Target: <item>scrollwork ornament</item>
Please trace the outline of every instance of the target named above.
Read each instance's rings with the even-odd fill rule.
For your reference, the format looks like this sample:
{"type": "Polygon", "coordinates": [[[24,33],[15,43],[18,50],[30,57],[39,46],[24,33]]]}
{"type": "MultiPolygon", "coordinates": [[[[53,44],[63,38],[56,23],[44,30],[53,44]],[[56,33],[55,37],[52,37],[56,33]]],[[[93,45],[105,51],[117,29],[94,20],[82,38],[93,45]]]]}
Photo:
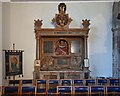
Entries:
{"type": "Polygon", "coordinates": [[[66,12],[66,5],[64,3],[60,3],[58,7],[59,14],[57,14],[56,13],[55,18],[52,19],[52,22],[55,24],[56,28],[61,28],[65,29],[68,28],[70,23],[71,23],[72,19],[68,17],[70,16],[64,12],[66,12]]]}

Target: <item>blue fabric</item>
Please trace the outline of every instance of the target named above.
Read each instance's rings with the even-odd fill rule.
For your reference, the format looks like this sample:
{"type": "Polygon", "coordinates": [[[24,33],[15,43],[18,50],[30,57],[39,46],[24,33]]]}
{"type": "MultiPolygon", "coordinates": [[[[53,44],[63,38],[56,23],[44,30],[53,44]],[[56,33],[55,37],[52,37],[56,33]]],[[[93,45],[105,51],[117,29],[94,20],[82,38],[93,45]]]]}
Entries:
{"type": "Polygon", "coordinates": [[[98,83],[107,83],[107,79],[98,79],[98,83]]]}
{"type": "Polygon", "coordinates": [[[57,93],[57,89],[55,87],[54,89],[50,89],[48,90],[48,94],[55,93],[57,93]]]}
{"type": "Polygon", "coordinates": [[[74,91],[77,92],[88,92],[89,88],[88,90],[88,87],[84,87],[80,86],[82,87],[75,87],[74,91]]]}
{"type": "Polygon", "coordinates": [[[57,93],[57,89],[55,88],[51,89],[50,90],[49,88],[48,93],[57,93]]]}
{"type": "Polygon", "coordinates": [[[88,79],[87,81],[86,79],[86,83],[87,87],[89,85],[95,85],[95,80],[93,79],[88,79]]]}
{"type": "Polygon", "coordinates": [[[9,84],[19,84],[20,80],[9,80],[9,84]]]}
{"type": "Polygon", "coordinates": [[[22,84],[32,84],[32,80],[22,80],[22,84]]]}
{"type": "Polygon", "coordinates": [[[37,80],[37,84],[46,84],[46,80],[37,80]]]}
{"type": "Polygon", "coordinates": [[[42,93],[46,92],[46,88],[42,88],[41,90],[41,88],[37,88],[37,93],[42,93]]]}
{"type": "Polygon", "coordinates": [[[104,92],[105,90],[104,86],[91,86],[91,92],[100,92],[101,94],[101,96],[104,96],[104,92]]]}
{"type": "Polygon", "coordinates": [[[107,79],[98,79],[98,83],[97,81],[98,85],[104,85],[108,83],[107,79]]]}
{"type": "Polygon", "coordinates": [[[57,93],[57,88],[56,88],[59,82],[57,81],[59,80],[49,80],[49,85],[48,94],[55,93],[57,93]],[[52,87],[53,84],[54,87],[52,87]]]}
{"type": "Polygon", "coordinates": [[[77,84],[83,85],[83,80],[74,80],[74,85],[77,84]]]}
{"type": "Polygon", "coordinates": [[[83,83],[83,80],[74,80],[74,83],[83,83]]]}
{"type": "Polygon", "coordinates": [[[67,93],[72,91],[71,88],[72,87],[58,87],[58,92],[60,92],[67,93]]]}
{"type": "Polygon", "coordinates": [[[107,92],[120,92],[120,86],[107,86],[107,92]]]}
{"type": "Polygon", "coordinates": [[[5,89],[5,93],[14,93],[18,92],[18,86],[8,86],[10,87],[5,87],[4,91],[5,89]]]}
{"type": "Polygon", "coordinates": [[[103,86],[91,86],[91,92],[104,92],[104,90],[105,90],[103,86]]]}
{"type": "Polygon", "coordinates": [[[71,80],[62,80],[62,85],[66,84],[71,85],[71,80]]]}
{"type": "Polygon", "coordinates": [[[119,83],[119,79],[110,79],[110,85],[120,84],[119,83]]]}
{"type": "Polygon", "coordinates": [[[49,84],[58,84],[58,80],[51,80],[50,79],[49,84]]]}
{"type": "Polygon", "coordinates": [[[95,83],[95,80],[86,80],[87,83],[95,83]]]}
{"type": "Polygon", "coordinates": [[[23,94],[24,93],[29,92],[35,92],[35,87],[33,86],[23,86],[22,89],[23,94]]]}

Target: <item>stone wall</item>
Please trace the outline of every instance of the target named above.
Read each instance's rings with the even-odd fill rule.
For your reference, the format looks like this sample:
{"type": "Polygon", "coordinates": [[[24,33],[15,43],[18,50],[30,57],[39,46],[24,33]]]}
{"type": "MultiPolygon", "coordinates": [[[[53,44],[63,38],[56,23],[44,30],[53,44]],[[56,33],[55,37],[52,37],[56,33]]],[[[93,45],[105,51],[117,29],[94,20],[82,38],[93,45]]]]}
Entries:
{"type": "Polygon", "coordinates": [[[112,27],[113,35],[113,68],[112,66],[113,70],[113,77],[120,77],[120,19],[117,18],[119,13],[120,13],[120,2],[114,2],[113,7],[113,15],[112,13],[113,17],[112,24],[113,29],[112,27]]]}

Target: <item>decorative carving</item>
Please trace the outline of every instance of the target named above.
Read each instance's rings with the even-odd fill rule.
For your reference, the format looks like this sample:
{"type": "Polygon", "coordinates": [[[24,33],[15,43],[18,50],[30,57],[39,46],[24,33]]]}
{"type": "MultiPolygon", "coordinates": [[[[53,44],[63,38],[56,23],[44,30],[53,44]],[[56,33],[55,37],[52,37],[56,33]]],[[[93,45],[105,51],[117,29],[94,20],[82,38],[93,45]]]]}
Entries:
{"type": "Polygon", "coordinates": [[[87,43],[88,42],[84,42],[85,40],[87,41],[87,37],[90,29],[89,28],[90,23],[88,22],[91,20],[84,19],[82,25],[83,23],[83,28],[69,28],[69,24],[70,24],[72,20],[66,12],[66,6],[64,3],[60,3],[58,7],[58,11],[59,13],[55,15],[55,16],[52,20],[52,22],[55,26],[55,28],[41,28],[42,24],[42,20],[33,20],[35,21],[34,25],[35,27],[34,32],[35,30],[36,42],[36,59],[34,69],[34,75],[35,79],[38,78],[44,79],[45,78],[51,79],[51,77],[55,79],[60,79],[65,78],[63,79],[72,78],[84,78],[85,74],[90,72],[89,69],[85,70],[84,69],[84,58],[87,58],[87,52],[85,52],[85,50],[87,51],[87,47],[85,47],[87,43]],[[72,41],[76,40],[80,43],[74,44],[72,45],[72,41]],[[50,42],[48,41],[52,42],[51,44],[47,44],[46,42],[50,42]],[[72,53],[71,49],[76,50],[72,53]],[[77,47],[72,48],[72,46],[76,46],[77,47]],[[49,52],[49,48],[51,49],[49,52]],[[62,77],[61,75],[62,73],[62,77]],[[38,60],[40,61],[37,61],[38,60]]]}
{"type": "Polygon", "coordinates": [[[57,14],[56,13],[55,18],[52,19],[52,22],[55,24],[56,28],[64,28],[62,29],[68,28],[69,25],[72,20],[73,19],[69,18],[69,15],[65,13],[66,11],[66,7],[65,3],[60,3],[58,7],[59,14],[57,14]]]}
{"type": "Polygon", "coordinates": [[[39,39],[40,37],[40,32],[36,32],[35,30],[36,34],[35,35],[36,39],[39,39]]]}
{"type": "Polygon", "coordinates": [[[34,66],[40,66],[40,60],[35,60],[34,62],[34,66]]]}
{"type": "Polygon", "coordinates": [[[49,56],[46,56],[41,59],[41,63],[40,70],[42,70],[46,71],[50,69],[51,66],[51,69],[54,65],[53,64],[53,58],[49,56]]]}
{"type": "Polygon", "coordinates": [[[42,24],[42,21],[44,20],[38,20],[40,19],[36,20],[33,21],[35,21],[34,26],[36,28],[41,28],[42,24]]]}
{"type": "Polygon", "coordinates": [[[83,21],[83,23],[82,24],[84,28],[88,28],[90,24],[89,22],[91,21],[86,19],[81,21],[83,21]]]}

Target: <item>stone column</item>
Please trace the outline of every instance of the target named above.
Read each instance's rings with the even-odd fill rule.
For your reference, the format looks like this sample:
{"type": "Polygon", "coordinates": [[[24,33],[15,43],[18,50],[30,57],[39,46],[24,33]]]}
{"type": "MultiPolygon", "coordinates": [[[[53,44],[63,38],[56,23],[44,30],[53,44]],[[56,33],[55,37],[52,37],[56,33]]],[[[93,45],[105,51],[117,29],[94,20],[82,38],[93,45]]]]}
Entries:
{"type": "Polygon", "coordinates": [[[36,39],[36,60],[39,60],[40,58],[39,53],[40,55],[40,50],[39,52],[40,48],[40,39],[38,34],[36,33],[37,34],[36,39]]]}
{"type": "Polygon", "coordinates": [[[40,37],[40,32],[37,30],[40,30],[42,25],[42,21],[44,20],[42,20],[36,19],[38,20],[33,20],[35,21],[34,24],[35,29],[36,41],[36,60],[39,60],[40,58],[40,51],[39,53],[40,47],[40,39],[39,41],[40,37]]]}
{"type": "Polygon", "coordinates": [[[112,71],[113,75],[112,77],[116,78],[120,77],[120,0],[119,2],[115,2],[113,3],[113,7],[112,12],[113,10],[112,15],[112,24],[113,38],[113,50],[112,54],[113,58],[112,69],[113,73],[112,71]]]}
{"type": "Polygon", "coordinates": [[[89,66],[88,53],[88,36],[84,36],[84,45],[85,43],[84,47],[85,51],[84,62],[84,69],[85,73],[84,71],[84,77],[85,79],[89,78],[90,73],[89,72],[89,66]]]}
{"type": "Polygon", "coordinates": [[[34,75],[33,73],[34,77],[33,75],[34,79],[39,79],[40,77],[40,72],[39,74],[40,68],[40,31],[39,31],[41,28],[42,24],[42,20],[36,19],[38,20],[33,20],[35,21],[34,24],[35,29],[33,30],[35,30],[36,44],[36,60],[34,62],[34,75]]]}
{"type": "Polygon", "coordinates": [[[85,46],[84,44],[85,52],[85,54],[84,59],[88,59],[88,41],[87,43],[88,36],[85,36],[84,38],[84,42],[85,46]]]}
{"type": "Polygon", "coordinates": [[[88,30],[87,34],[84,36],[84,45],[85,43],[84,48],[85,49],[84,52],[85,53],[84,60],[84,78],[87,78],[85,79],[89,78],[89,68],[88,55],[88,41],[87,43],[89,29],[90,21],[91,20],[84,19],[86,20],[81,20],[83,21],[82,26],[83,24],[83,29],[88,30]]]}
{"type": "Polygon", "coordinates": [[[40,69],[40,57],[39,53],[40,55],[39,49],[40,51],[39,47],[40,49],[40,39],[39,32],[36,32],[35,36],[36,34],[36,58],[34,62],[34,67],[33,78],[35,79],[39,79],[40,77],[39,71],[40,69]]]}
{"type": "Polygon", "coordinates": [[[84,39],[84,45],[85,43],[84,47],[85,51],[84,62],[84,67],[89,67],[88,56],[88,41],[87,43],[88,36],[85,36],[84,39]]]}

